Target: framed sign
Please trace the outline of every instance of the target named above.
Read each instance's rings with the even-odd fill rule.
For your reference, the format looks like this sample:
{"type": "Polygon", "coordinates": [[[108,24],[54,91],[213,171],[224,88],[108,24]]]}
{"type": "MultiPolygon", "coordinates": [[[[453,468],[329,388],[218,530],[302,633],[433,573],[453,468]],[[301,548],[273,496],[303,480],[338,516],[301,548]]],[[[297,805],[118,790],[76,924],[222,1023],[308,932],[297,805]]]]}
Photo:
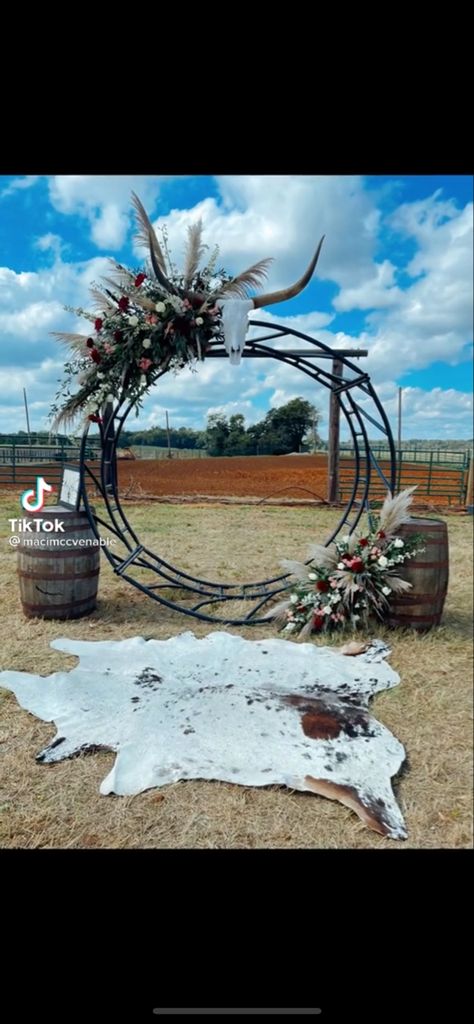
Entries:
{"type": "Polygon", "coordinates": [[[74,510],[78,510],[80,502],[80,467],[65,464],[63,467],[63,472],[60,491],[59,504],[74,510]]]}

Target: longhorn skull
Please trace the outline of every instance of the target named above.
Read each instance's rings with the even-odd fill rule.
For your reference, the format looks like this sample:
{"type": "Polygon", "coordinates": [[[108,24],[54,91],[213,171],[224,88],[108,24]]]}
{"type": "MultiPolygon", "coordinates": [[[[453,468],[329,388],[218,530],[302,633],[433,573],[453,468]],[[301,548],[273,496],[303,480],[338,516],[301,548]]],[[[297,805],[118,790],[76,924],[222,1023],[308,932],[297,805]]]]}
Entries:
{"type": "MultiPolygon", "coordinates": [[[[221,308],[225,347],[232,365],[239,365],[244,347],[248,326],[248,313],[252,310],[287,300],[298,295],[308,284],[314,272],[325,236],[323,236],[305,273],[296,283],[287,288],[249,298],[245,294],[246,288],[252,285],[265,274],[264,268],[269,261],[262,261],[229,282],[218,292],[213,294],[212,298],[221,308]]],[[[166,276],[164,259],[152,225],[138,197],[133,193],[133,202],[136,210],[139,228],[137,237],[149,248],[152,268],[157,279],[165,290],[174,295],[178,293],[178,289],[166,276]]],[[[191,271],[185,279],[185,288],[179,292],[197,310],[209,302],[210,296],[186,286],[191,283],[191,271]]],[[[194,240],[196,258],[192,264],[194,273],[197,269],[201,227],[200,223],[189,230],[194,240]]]]}

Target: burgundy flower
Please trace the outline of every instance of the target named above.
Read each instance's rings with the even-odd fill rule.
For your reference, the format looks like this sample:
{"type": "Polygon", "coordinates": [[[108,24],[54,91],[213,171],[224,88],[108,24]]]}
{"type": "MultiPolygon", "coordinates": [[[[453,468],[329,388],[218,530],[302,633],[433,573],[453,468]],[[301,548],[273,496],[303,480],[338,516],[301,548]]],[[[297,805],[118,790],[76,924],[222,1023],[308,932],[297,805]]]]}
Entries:
{"type": "Polygon", "coordinates": [[[138,364],[140,369],[144,372],[146,372],[153,363],[151,359],[144,357],[142,358],[141,358],[138,364]]]}
{"type": "Polygon", "coordinates": [[[139,273],[136,277],[134,283],[135,287],[140,287],[144,280],[145,280],[146,276],[144,273],[139,273]]]}
{"type": "Polygon", "coordinates": [[[102,423],[102,418],[96,414],[92,414],[88,416],[88,418],[91,422],[98,423],[102,423]]]}
{"type": "Polygon", "coordinates": [[[118,330],[114,332],[114,337],[115,341],[120,342],[122,339],[122,332],[119,330],[118,330]]]}
{"type": "Polygon", "coordinates": [[[94,341],[92,338],[88,338],[86,344],[88,348],[93,348],[94,346],[94,341]]]}
{"type": "Polygon", "coordinates": [[[366,547],[368,544],[369,543],[367,538],[361,538],[359,542],[360,547],[366,547]]]}
{"type": "Polygon", "coordinates": [[[351,560],[350,567],[356,572],[361,571],[364,567],[364,563],[361,558],[356,556],[351,560]]]}
{"type": "Polygon", "coordinates": [[[93,361],[98,365],[101,361],[101,356],[99,352],[95,347],[90,350],[90,354],[93,361]]]}
{"type": "Polygon", "coordinates": [[[103,325],[103,321],[101,318],[97,318],[94,324],[96,332],[100,331],[103,325]]]}
{"type": "Polygon", "coordinates": [[[383,530],[379,530],[377,534],[377,537],[381,539],[385,539],[386,538],[386,534],[383,530]]]}
{"type": "Polygon", "coordinates": [[[321,592],[327,592],[329,589],[329,584],[327,581],[323,580],[319,580],[316,585],[316,589],[321,592]]]}
{"type": "Polygon", "coordinates": [[[321,613],[316,612],[314,615],[313,620],[313,628],[314,630],[318,630],[322,628],[324,617],[321,613]]]}
{"type": "Polygon", "coordinates": [[[127,311],[129,304],[129,298],[126,296],[122,296],[118,303],[118,307],[123,311],[127,311]]]}

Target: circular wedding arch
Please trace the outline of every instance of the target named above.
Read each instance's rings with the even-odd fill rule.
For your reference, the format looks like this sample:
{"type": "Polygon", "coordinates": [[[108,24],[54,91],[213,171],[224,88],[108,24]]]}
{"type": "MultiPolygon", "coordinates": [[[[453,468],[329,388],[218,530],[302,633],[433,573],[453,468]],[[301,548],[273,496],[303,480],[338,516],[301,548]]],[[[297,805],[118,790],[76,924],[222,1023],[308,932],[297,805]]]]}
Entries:
{"type": "MultiPolygon", "coordinates": [[[[135,403],[124,396],[110,412],[100,426],[101,440],[100,478],[87,463],[88,426],[83,433],[80,456],[81,496],[91,527],[115,573],[146,595],[169,608],[200,620],[223,624],[246,625],[263,623],[266,604],[291,585],[287,573],[243,584],[214,582],[194,576],[175,567],[143,544],[128,520],[120,501],[116,468],[116,450],[122,428],[135,403]],[[97,515],[91,503],[92,487],[104,501],[104,515],[97,515]],[[105,544],[100,532],[102,528],[113,534],[116,542],[113,549],[105,544]],[[239,602],[237,615],[229,615],[233,602],[239,602]]],[[[242,354],[244,358],[273,358],[294,367],[331,391],[346,419],[354,449],[354,473],[351,492],[338,524],[325,542],[327,547],[344,526],[348,533],[353,531],[368,503],[370,485],[374,472],[378,475],[387,489],[394,493],[396,480],[396,456],[393,438],[387,416],[367,374],[345,356],[303,333],[278,324],[270,324],[250,319],[249,327],[265,329],[267,333],[247,341],[242,354]],[[382,470],[369,442],[366,423],[379,432],[389,453],[382,470]],[[277,349],[267,342],[292,337],[309,344],[308,350],[277,349]],[[342,363],[342,375],[331,373],[334,357],[342,363]],[[313,364],[318,357],[329,362],[331,370],[313,364]]],[[[228,358],[223,344],[215,342],[205,358],[228,358]]],[[[168,371],[164,370],[156,374],[153,384],[168,371]]]]}

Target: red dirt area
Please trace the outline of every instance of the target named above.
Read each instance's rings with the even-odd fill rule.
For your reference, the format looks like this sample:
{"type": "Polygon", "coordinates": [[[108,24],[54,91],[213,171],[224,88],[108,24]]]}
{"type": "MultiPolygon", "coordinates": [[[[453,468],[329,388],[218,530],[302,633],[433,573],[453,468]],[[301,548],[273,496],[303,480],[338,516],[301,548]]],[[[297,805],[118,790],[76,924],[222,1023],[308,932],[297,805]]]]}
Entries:
{"type": "MultiPolygon", "coordinates": [[[[142,494],[183,497],[191,496],[250,498],[292,499],[325,501],[327,497],[327,454],[312,455],[262,456],[207,458],[118,461],[118,473],[121,496],[138,496],[142,494]]],[[[428,466],[407,463],[403,467],[401,488],[417,483],[419,500],[440,505],[457,504],[459,500],[460,478],[459,471],[432,467],[431,494],[426,496],[428,466]]],[[[343,498],[347,501],[350,468],[346,460],[341,460],[341,482],[344,488],[343,498]]],[[[383,486],[374,472],[370,497],[377,500],[384,496],[383,486]]],[[[382,462],[382,468],[387,474],[390,468],[382,462]]]]}
{"type": "Polygon", "coordinates": [[[250,497],[264,498],[272,496],[286,498],[326,500],[327,496],[327,457],[323,455],[291,455],[285,456],[223,457],[219,458],[142,460],[118,462],[118,475],[121,494],[126,494],[128,488],[139,485],[145,493],[162,496],[179,496],[184,495],[250,497]]]}

